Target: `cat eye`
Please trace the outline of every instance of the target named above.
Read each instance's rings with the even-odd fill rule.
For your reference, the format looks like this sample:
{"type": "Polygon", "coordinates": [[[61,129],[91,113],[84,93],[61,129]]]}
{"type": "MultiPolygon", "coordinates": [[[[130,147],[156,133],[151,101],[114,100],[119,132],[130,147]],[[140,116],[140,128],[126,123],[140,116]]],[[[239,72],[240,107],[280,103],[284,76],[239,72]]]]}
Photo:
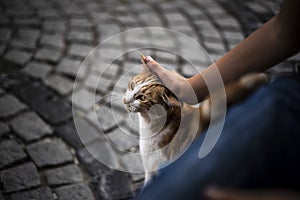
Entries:
{"type": "Polygon", "coordinates": [[[146,96],[144,95],[138,95],[138,96],[134,98],[138,100],[145,101],[146,100],[146,96]]]}

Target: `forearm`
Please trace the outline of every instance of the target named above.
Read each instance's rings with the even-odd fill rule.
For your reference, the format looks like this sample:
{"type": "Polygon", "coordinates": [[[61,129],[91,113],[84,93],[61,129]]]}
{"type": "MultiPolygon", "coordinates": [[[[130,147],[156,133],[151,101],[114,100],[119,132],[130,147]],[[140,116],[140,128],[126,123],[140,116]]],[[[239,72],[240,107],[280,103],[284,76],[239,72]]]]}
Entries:
{"type": "MultiPolygon", "coordinates": [[[[269,21],[243,41],[236,47],[223,56],[222,58],[215,63],[219,70],[224,83],[234,80],[246,73],[257,71],[263,71],[273,66],[299,51],[299,41],[298,36],[292,36],[287,33],[278,34],[278,26],[281,26],[282,20],[278,19],[278,15],[269,21]]],[[[192,86],[197,94],[198,100],[202,100],[208,93],[204,81],[202,77],[212,69],[212,65],[205,70],[189,79],[189,82],[192,86]]]]}

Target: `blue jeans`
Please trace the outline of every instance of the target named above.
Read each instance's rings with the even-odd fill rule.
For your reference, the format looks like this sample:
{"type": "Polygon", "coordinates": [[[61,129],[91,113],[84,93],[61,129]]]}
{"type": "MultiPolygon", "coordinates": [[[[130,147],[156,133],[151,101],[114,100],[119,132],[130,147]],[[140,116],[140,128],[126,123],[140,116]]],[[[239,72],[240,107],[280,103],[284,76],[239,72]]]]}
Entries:
{"type": "Polygon", "coordinates": [[[184,200],[182,199],[194,200],[204,199],[202,190],[211,185],[227,188],[256,189],[261,189],[282,188],[294,190],[300,190],[300,75],[291,75],[281,77],[269,84],[262,87],[244,101],[232,107],[228,110],[223,131],[217,143],[211,152],[204,158],[200,159],[198,156],[199,150],[204,138],[205,134],[196,139],[194,142],[180,158],[166,167],[160,170],[159,175],[155,176],[152,182],[145,187],[136,199],[141,200],[184,200]]]}

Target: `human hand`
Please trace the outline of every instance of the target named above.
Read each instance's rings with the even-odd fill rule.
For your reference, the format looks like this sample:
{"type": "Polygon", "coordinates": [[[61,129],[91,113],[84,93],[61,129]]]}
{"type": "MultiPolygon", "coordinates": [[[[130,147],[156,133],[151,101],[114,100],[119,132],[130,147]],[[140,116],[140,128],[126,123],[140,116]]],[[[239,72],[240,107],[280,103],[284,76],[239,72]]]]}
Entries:
{"type": "Polygon", "coordinates": [[[196,96],[192,87],[189,83],[188,79],[187,79],[174,71],[171,71],[166,69],[159,64],[159,63],[149,56],[143,58],[143,60],[147,68],[158,76],[164,85],[170,90],[181,100],[188,103],[192,104],[196,104],[197,100],[196,96]]]}
{"type": "Polygon", "coordinates": [[[295,192],[283,190],[259,190],[261,191],[256,190],[252,191],[240,190],[228,190],[213,188],[209,188],[205,191],[205,195],[210,198],[208,199],[215,200],[299,200],[300,198],[300,194],[295,192]]]}

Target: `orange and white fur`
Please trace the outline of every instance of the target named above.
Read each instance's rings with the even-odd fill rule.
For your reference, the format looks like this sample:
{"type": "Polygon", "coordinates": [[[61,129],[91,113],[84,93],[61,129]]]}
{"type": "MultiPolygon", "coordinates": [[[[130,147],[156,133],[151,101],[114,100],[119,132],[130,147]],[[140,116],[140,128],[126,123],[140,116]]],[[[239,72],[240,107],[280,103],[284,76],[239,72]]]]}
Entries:
{"type": "MultiPolygon", "coordinates": [[[[157,170],[161,164],[175,159],[180,156],[194,139],[196,135],[205,129],[208,125],[210,121],[210,100],[208,97],[198,108],[179,101],[177,98],[169,89],[164,86],[157,76],[145,68],[143,72],[133,77],[129,83],[128,88],[124,96],[123,101],[126,109],[130,112],[139,113],[139,132],[140,136],[139,145],[145,172],[145,183],[147,183],[151,177],[151,174],[157,170]]],[[[227,105],[240,101],[247,96],[256,88],[267,81],[266,75],[257,73],[244,76],[238,81],[228,84],[225,88],[227,96],[227,105]]]]}

